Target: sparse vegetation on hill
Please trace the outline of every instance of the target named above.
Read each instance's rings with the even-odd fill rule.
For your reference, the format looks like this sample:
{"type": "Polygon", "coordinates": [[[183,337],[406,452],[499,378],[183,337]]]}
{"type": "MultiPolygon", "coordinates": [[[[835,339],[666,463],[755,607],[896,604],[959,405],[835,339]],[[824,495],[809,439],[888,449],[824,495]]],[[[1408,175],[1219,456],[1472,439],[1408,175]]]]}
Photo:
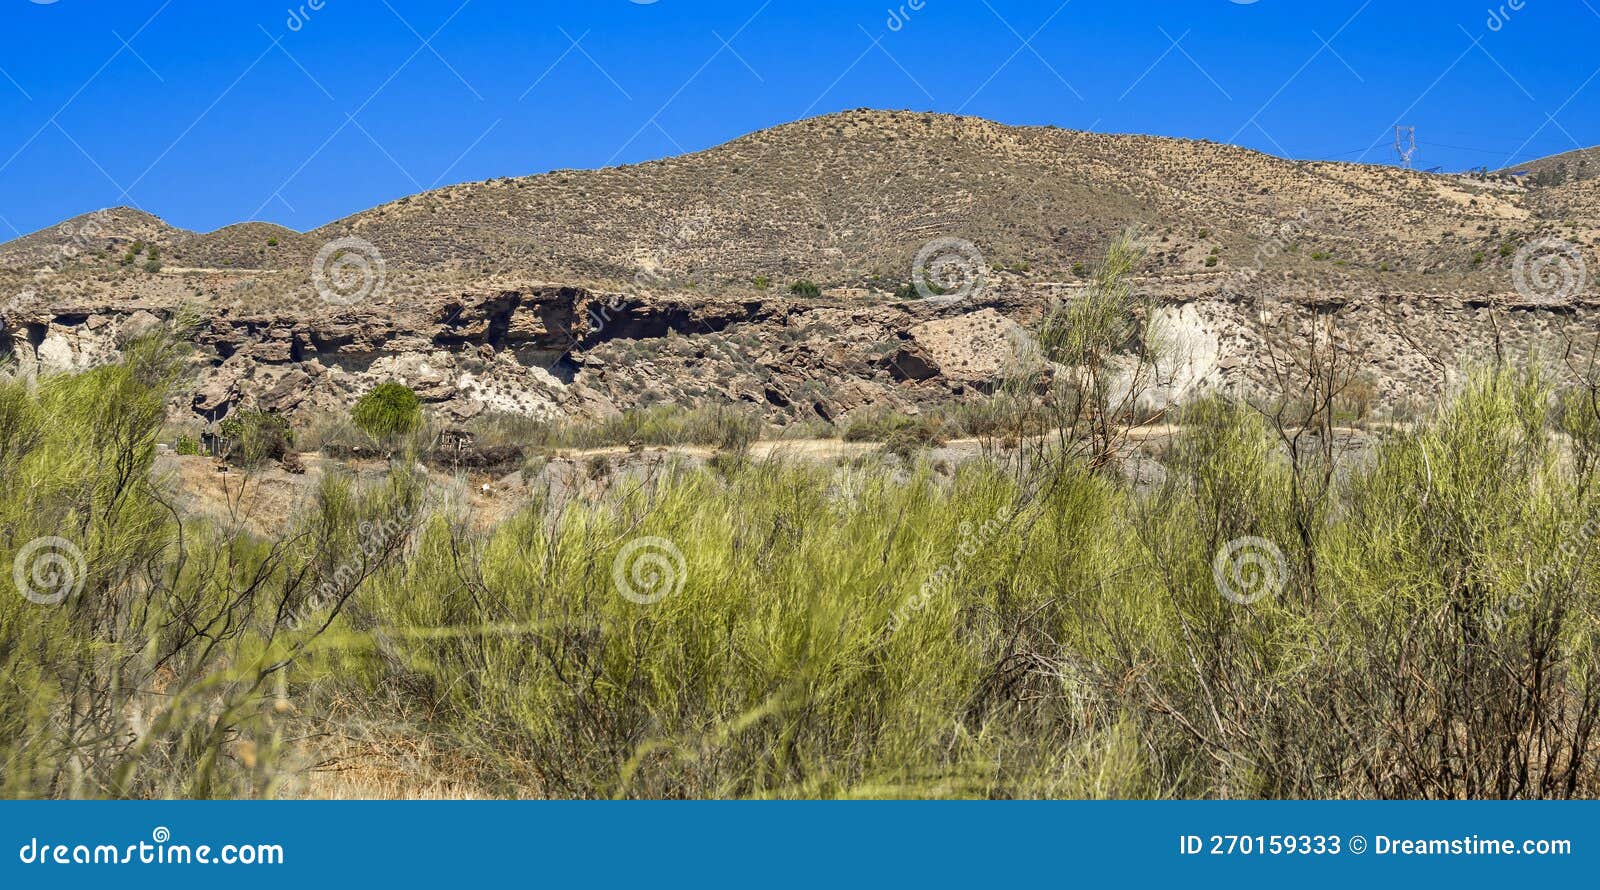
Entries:
{"type": "MultiPolygon", "coordinates": [[[[759,292],[751,277],[810,280],[825,288],[858,282],[877,269],[907,269],[916,250],[932,236],[957,236],[978,244],[999,269],[1059,274],[1132,222],[1159,225],[1172,235],[1149,259],[1151,272],[1172,272],[1200,265],[1212,245],[1249,253],[1283,227],[1310,227],[1325,250],[1347,256],[1354,269],[1461,269],[1474,246],[1459,241],[1462,232],[1531,228],[1523,189],[1500,181],[1424,174],[1384,167],[1294,162],[1215,143],[1022,127],[946,115],[860,110],[819,117],[765,130],[703,152],[631,166],[452,185],[358,213],[304,235],[264,223],[244,223],[206,234],[180,231],[135,210],[108,211],[107,238],[139,237],[162,246],[177,265],[219,269],[296,271],[307,267],[321,244],[352,234],[373,242],[395,272],[460,273],[481,280],[504,276],[629,283],[642,271],[635,258],[653,256],[659,281],[759,292]]],[[[0,261],[21,266],[47,256],[62,234],[50,229],[0,248],[0,261]]],[[[1288,270],[1299,265],[1281,258],[1272,265],[1288,270]]]]}

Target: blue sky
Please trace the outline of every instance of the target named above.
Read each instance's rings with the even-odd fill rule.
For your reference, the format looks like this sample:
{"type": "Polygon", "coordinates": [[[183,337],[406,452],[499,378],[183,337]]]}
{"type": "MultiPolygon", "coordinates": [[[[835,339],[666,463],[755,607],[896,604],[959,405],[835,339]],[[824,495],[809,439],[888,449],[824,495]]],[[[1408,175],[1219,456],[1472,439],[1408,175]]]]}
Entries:
{"type": "Polygon", "coordinates": [[[462,0],[234,0],[0,0],[0,241],[106,205],[131,204],[198,231],[250,218],[302,229],[438,184],[639,161],[708,147],[750,131],[814,114],[864,106],[960,112],[1012,123],[1203,138],[1295,157],[1393,163],[1393,125],[1417,126],[1417,167],[1491,167],[1600,142],[1600,0],[1510,0],[1501,3],[1374,0],[1068,0],[695,0],[536,2],[462,0]]]}

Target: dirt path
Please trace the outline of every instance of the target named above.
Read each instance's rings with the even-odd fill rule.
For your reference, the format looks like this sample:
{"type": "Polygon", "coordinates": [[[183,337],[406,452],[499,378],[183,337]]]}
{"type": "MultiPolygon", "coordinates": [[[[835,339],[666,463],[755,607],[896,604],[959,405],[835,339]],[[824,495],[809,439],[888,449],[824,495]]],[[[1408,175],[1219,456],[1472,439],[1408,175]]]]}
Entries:
{"type": "MultiPolygon", "coordinates": [[[[778,458],[825,462],[868,454],[880,449],[883,443],[872,441],[848,442],[838,438],[795,438],[762,440],[751,445],[750,456],[756,459],[778,458]]],[[[565,449],[553,452],[551,456],[571,460],[586,460],[596,456],[615,457],[640,452],[625,446],[606,446],[586,449],[565,449]]],[[[650,445],[643,448],[643,452],[667,453],[705,459],[717,454],[718,448],[701,445],[650,445]]],[[[1180,427],[1168,423],[1130,428],[1126,433],[1130,440],[1143,442],[1168,438],[1180,431],[1180,427]]],[[[1000,437],[964,437],[944,441],[937,447],[962,452],[978,453],[986,444],[1006,441],[1000,437]]],[[[1045,440],[1050,434],[1028,436],[1026,442],[1035,443],[1045,440]]]]}

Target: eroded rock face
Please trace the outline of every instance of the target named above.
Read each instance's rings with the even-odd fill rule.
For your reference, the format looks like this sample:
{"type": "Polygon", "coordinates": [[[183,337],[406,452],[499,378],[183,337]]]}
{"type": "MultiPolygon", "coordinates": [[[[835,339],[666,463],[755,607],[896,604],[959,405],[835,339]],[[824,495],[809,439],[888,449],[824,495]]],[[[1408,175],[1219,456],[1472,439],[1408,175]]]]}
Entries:
{"type": "MultiPolygon", "coordinates": [[[[394,379],[414,389],[423,401],[458,419],[489,410],[544,418],[567,414],[608,414],[618,410],[604,390],[578,382],[579,375],[603,376],[605,363],[597,357],[591,370],[583,367],[585,352],[610,341],[690,337],[760,320],[767,308],[759,302],[695,301],[595,293],[583,288],[543,286],[431,299],[410,307],[336,307],[308,316],[215,313],[193,331],[194,377],[178,412],[216,421],[241,406],[283,412],[342,410],[376,383],[394,379]]],[[[135,301],[109,301],[81,307],[22,305],[0,320],[0,344],[23,374],[77,371],[119,358],[121,345],[177,312],[153,313],[135,301]]]]}
{"type": "MultiPolygon", "coordinates": [[[[341,412],[375,384],[392,379],[410,386],[428,406],[454,421],[497,412],[541,418],[603,415],[661,403],[746,406],[776,423],[838,419],[856,410],[883,408],[911,411],[932,403],[980,397],[1008,375],[1038,359],[1029,331],[1051,300],[1073,299],[1072,287],[1002,284],[971,300],[950,304],[923,301],[841,304],[776,297],[760,300],[604,293],[577,287],[541,285],[431,298],[406,307],[336,307],[301,317],[217,312],[194,331],[193,377],[172,408],[174,415],[216,421],[242,406],[286,413],[341,412]]],[[[1600,328],[1600,306],[1585,300],[1533,304],[1506,297],[1457,297],[1412,294],[1310,295],[1265,299],[1193,290],[1163,292],[1152,284],[1161,362],[1146,402],[1178,404],[1214,390],[1273,394],[1295,384],[1281,371],[1322,329],[1332,330],[1354,372],[1367,379],[1377,406],[1430,401],[1498,349],[1509,358],[1558,356],[1600,328]]],[[[117,358],[123,344],[176,312],[123,301],[7,315],[0,337],[22,373],[81,370],[117,358]]]]}

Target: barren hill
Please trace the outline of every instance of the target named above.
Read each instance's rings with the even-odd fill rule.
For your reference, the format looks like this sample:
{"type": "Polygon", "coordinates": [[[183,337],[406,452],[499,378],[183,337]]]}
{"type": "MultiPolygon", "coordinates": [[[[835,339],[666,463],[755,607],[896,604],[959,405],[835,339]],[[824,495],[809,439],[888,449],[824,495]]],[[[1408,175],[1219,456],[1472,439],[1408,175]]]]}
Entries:
{"type": "Polygon", "coordinates": [[[19,271],[42,265],[53,264],[58,266],[83,254],[121,250],[138,241],[159,244],[177,243],[194,235],[190,232],[175,228],[150,213],[127,207],[118,207],[82,214],[52,226],[0,245],[0,267],[19,271]]]}
{"type": "Polygon", "coordinates": [[[833,285],[903,277],[919,247],[936,236],[969,239],[995,265],[1061,270],[1092,260],[1113,232],[1140,223],[1154,232],[1153,271],[1199,271],[1214,246],[1227,266],[1247,264],[1263,233],[1291,226],[1308,248],[1362,268],[1436,272],[1468,271],[1474,251],[1498,245],[1497,238],[1539,225],[1514,187],[1383,167],[1289,161],[1230,146],[1155,137],[1095,134],[931,114],[858,111],[815,118],[762,131],[704,152],[633,166],[464,184],[416,195],[335,222],[311,234],[323,239],[354,234],[375,243],[392,264],[632,280],[642,271],[709,284],[739,284],[759,275],[780,281],[802,276],[833,285]]]}
{"type": "Polygon", "coordinates": [[[1148,250],[1140,286],[1164,301],[1191,354],[1180,376],[1195,386],[1262,384],[1263,372],[1246,296],[1316,302],[1350,318],[1382,401],[1393,403],[1445,384],[1450,371],[1493,345],[1542,349],[1590,312],[1586,273],[1557,294],[1516,294],[1512,269],[1527,246],[1564,242],[1581,258],[1600,240],[1600,180],[1533,189],[1500,177],[1434,175],[1379,166],[1290,161],[1231,146],[1156,137],[1086,133],[913,112],[853,111],[777,126],[695,154],[630,166],[458,184],[391,202],[303,234],[256,221],[197,235],[127,207],[93,213],[0,247],[0,338],[22,368],[80,367],[114,351],[125,331],[189,305],[205,319],[193,403],[177,407],[214,419],[242,402],[289,410],[338,406],[377,379],[403,378],[459,418],[486,410],[601,413],[660,402],[751,404],[775,421],[828,418],[871,404],[903,407],[982,394],[992,377],[1008,325],[1028,324],[1048,299],[1069,298],[1114,232],[1136,225],[1148,250]],[[945,239],[966,245],[986,270],[985,288],[960,300],[924,300],[906,289],[918,250],[945,239]],[[816,282],[820,295],[787,293],[798,278],[816,282]],[[1494,314],[1513,303],[1526,309],[1504,324],[1494,314]],[[329,299],[337,277],[355,293],[329,299]]]}
{"type": "MultiPolygon", "coordinates": [[[[1231,146],[1175,139],[1008,126],[974,118],[904,112],[854,111],[819,117],[764,130],[702,152],[636,165],[468,183],[421,193],[337,220],[300,238],[280,227],[252,222],[203,235],[177,230],[135,210],[115,210],[117,232],[158,242],[176,264],[259,269],[296,269],[330,239],[354,234],[375,244],[391,268],[632,281],[642,272],[709,285],[806,277],[831,285],[901,277],[919,247],[933,237],[961,237],[976,244],[991,263],[1063,270],[1092,259],[1112,232],[1140,223],[1159,235],[1152,268],[1164,271],[1197,270],[1216,246],[1225,265],[1245,264],[1263,232],[1287,225],[1302,232],[1308,251],[1321,251],[1358,268],[1389,266],[1398,273],[1467,271],[1473,251],[1498,245],[1494,239],[1536,228],[1541,222],[1518,189],[1500,183],[1363,165],[1290,161],[1231,146]]],[[[0,260],[33,261],[15,248],[50,240],[41,233],[0,248],[0,260]]]]}

